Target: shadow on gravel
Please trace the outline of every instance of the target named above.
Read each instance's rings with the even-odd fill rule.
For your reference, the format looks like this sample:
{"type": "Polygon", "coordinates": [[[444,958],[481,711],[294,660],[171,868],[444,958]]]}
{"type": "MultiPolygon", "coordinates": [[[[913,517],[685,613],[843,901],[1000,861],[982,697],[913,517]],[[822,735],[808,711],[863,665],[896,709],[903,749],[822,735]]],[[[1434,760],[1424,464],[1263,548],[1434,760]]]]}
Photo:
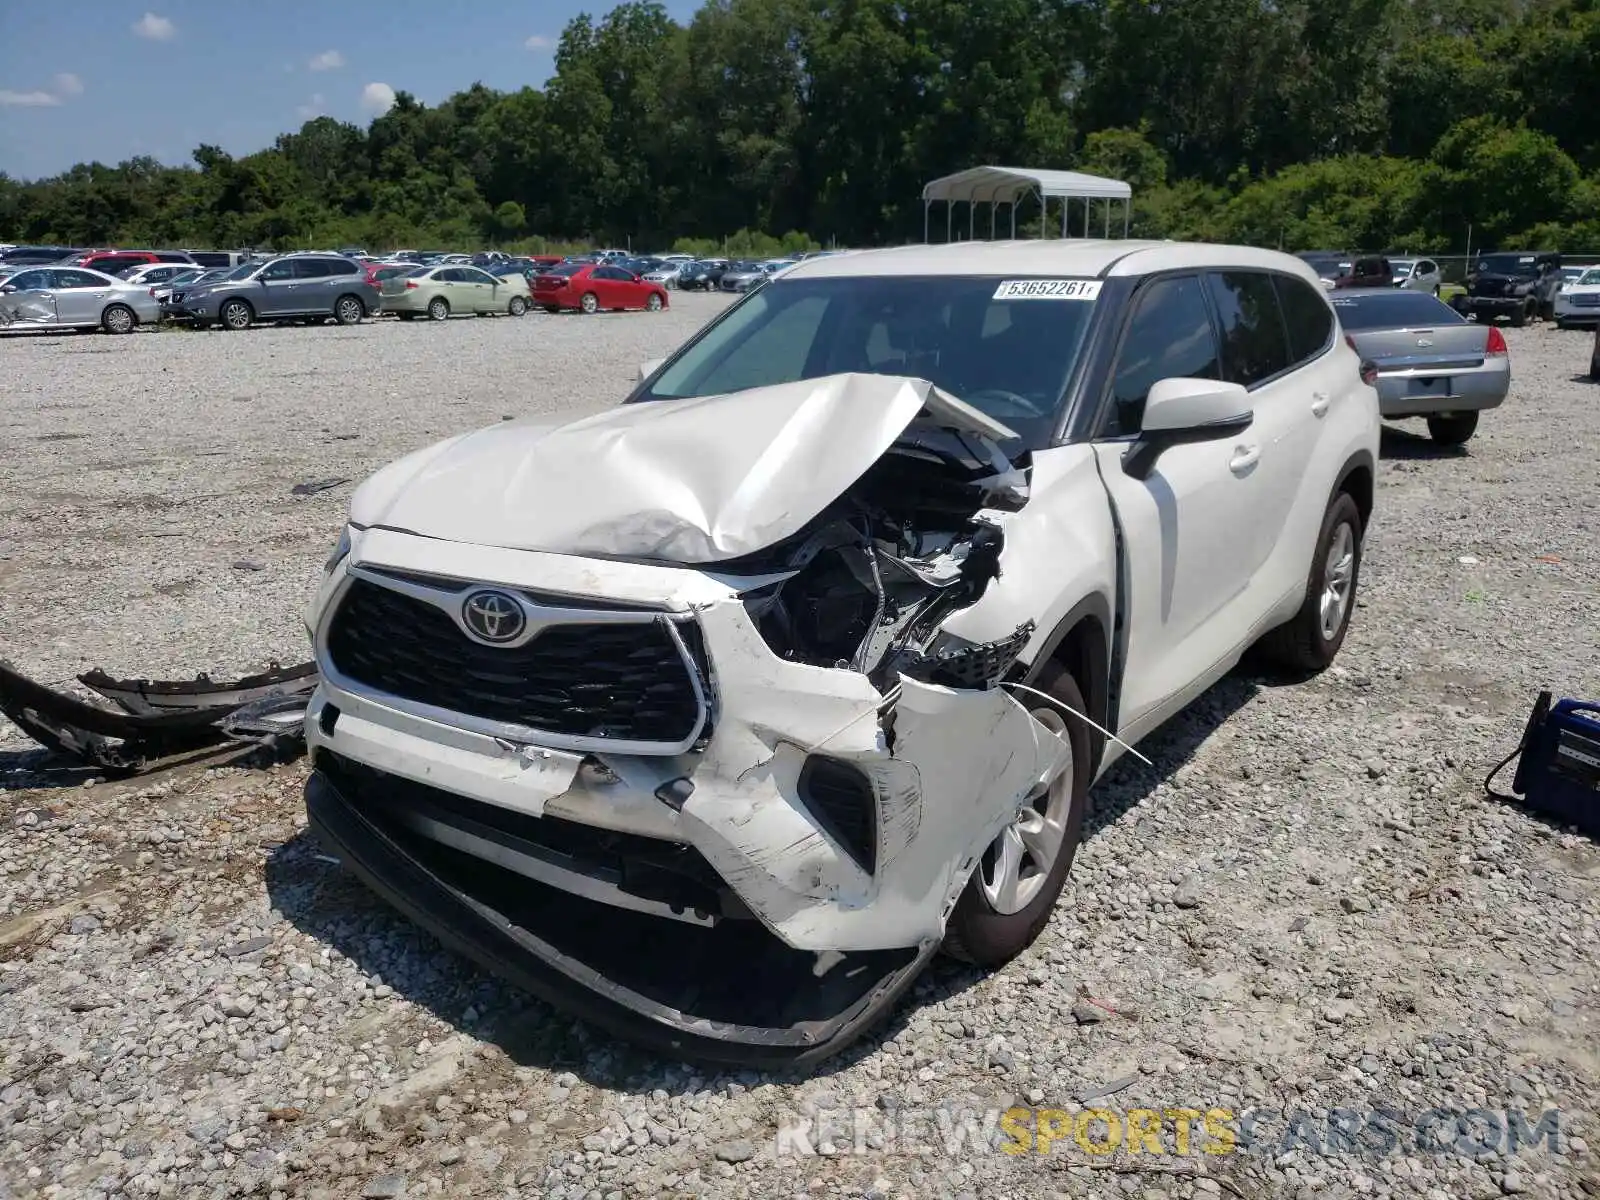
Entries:
{"type": "Polygon", "coordinates": [[[29,749],[0,751],[0,793],[23,790],[66,789],[81,787],[86,780],[104,778],[104,772],[43,748],[33,747],[29,749]]]}
{"type": "MultiPolygon", "coordinates": [[[[593,1085],[637,1094],[661,1088],[676,1095],[736,1082],[746,1086],[827,1078],[875,1053],[904,1029],[914,1012],[964,991],[983,980],[983,970],[938,956],[889,1017],[840,1054],[803,1074],[689,1066],[640,1050],[551,1007],[476,968],[398,914],[325,856],[307,831],[271,852],[264,873],[271,906],[303,933],[347,959],[376,985],[381,982],[455,1029],[498,1046],[519,1065],[573,1073],[593,1085]]],[[[1213,732],[1259,692],[1259,684],[1251,679],[1229,675],[1139,745],[1153,767],[1125,755],[1093,789],[1086,837],[1120,819],[1188,760],[1213,732]]]]}
{"type": "Polygon", "coordinates": [[[1467,457],[1469,453],[1467,446],[1441,446],[1426,435],[1419,435],[1387,424],[1381,427],[1380,457],[1384,459],[1418,460],[1431,459],[1454,459],[1467,457]]]}

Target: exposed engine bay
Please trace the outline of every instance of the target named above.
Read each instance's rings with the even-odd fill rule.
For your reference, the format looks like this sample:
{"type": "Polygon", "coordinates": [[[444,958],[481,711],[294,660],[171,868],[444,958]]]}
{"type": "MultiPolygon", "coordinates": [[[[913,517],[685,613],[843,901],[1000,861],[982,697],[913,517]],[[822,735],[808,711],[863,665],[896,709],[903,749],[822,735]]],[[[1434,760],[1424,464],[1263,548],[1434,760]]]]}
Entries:
{"type": "Polygon", "coordinates": [[[858,481],[797,534],[757,554],[723,565],[735,573],[791,572],[785,579],[744,594],[746,606],[772,651],[788,661],[861,671],[882,690],[899,674],[954,686],[982,686],[996,678],[1025,646],[1031,626],[1006,642],[1015,648],[979,663],[975,647],[949,644],[938,628],[948,614],[976,603],[999,574],[1003,532],[987,512],[1019,510],[1027,499],[1026,474],[990,440],[918,421],[858,481]]]}

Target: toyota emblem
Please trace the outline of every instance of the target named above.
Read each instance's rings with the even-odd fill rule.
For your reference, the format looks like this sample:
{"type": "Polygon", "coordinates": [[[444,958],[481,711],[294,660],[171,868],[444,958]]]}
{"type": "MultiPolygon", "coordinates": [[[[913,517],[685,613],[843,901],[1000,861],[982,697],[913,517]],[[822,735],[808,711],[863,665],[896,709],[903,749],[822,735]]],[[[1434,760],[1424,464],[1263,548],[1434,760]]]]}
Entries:
{"type": "Polygon", "coordinates": [[[515,640],[522,635],[526,626],[526,616],[520,603],[508,593],[495,590],[478,590],[467,595],[462,606],[462,620],[469,632],[481,641],[493,644],[504,644],[515,640]]]}

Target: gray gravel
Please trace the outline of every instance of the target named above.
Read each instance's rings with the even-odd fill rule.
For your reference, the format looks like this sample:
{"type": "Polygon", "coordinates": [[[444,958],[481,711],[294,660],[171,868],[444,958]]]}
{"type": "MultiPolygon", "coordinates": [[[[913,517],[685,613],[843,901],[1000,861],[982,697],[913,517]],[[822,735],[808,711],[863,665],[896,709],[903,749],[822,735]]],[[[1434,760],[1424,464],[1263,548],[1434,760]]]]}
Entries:
{"type": "MultiPolygon", "coordinates": [[[[1579,381],[1589,338],[1539,327],[1507,331],[1516,377],[1512,398],[1460,455],[1403,434],[1387,436],[1360,611],[1336,669],[1294,687],[1236,673],[1145,745],[1156,767],[1125,762],[1096,791],[1092,828],[1056,917],[1030,953],[992,977],[941,964],[886,1029],[809,1080],[698,1072],[623,1047],[462,965],[319,858],[301,834],[302,767],[189,769],[69,790],[20,741],[0,744],[0,1025],[0,1194],[229,1196],[907,1196],[1574,1197],[1600,1193],[1593,1118],[1599,1100],[1600,854],[1589,840],[1481,798],[1484,770],[1515,743],[1534,693],[1600,694],[1600,533],[1589,493],[1600,457],[1600,388],[1579,381]],[[1265,1110],[1252,1153],[1143,1155],[1087,1155],[1068,1137],[1047,1154],[906,1151],[947,1113],[1023,1104],[1077,1108],[1265,1110]],[[1413,1118],[1431,1109],[1562,1110],[1560,1151],[1353,1154],[1286,1145],[1284,1112],[1304,1114],[1303,1133],[1337,1110],[1384,1106],[1413,1118]],[[779,1121],[844,1119],[860,1105],[861,1153],[778,1159],[779,1121]]],[[[530,409],[597,407],[621,395],[637,360],[660,354],[709,315],[717,300],[683,296],[669,316],[465,321],[435,326],[0,340],[8,397],[0,472],[0,644],[5,655],[47,680],[99,663],[119,672],[242,670],[303,654],[298,612],[339,522],[348,487],[298,500],[294,482],[365,472],[433,437],[530,409]]]]}

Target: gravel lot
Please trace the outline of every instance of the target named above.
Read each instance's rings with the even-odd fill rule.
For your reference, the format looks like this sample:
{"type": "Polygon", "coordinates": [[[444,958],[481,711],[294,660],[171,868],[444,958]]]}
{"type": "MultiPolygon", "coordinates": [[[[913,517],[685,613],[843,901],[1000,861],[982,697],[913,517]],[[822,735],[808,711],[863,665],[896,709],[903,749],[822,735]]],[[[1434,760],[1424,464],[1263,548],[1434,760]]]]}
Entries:
{"type": "MultiPolygon", "coordinates": [[[[1592,1141],[1599,1098],[1600,854],[1589,840],[1482,798],[1482,775],[1516,741],[1536,690],[1600,695],[1600,526],[1587,495],[1600,459],[1600,389],[1580,380],[1590,339],[1539,327],[1507,331],[1517,382],[1463,454],[1440,454],[1419,438],[1387,434],[1360,609],[1338,666],[1314,682],[1286,687],[1239,672],[1145,745],[1155,768],[1126,761],[1096,791],[1092,828],[1054,922],[1025,957],[991,977],[942,963],[880,1034],[808,1080],[699,1072],[639,1054],[512,992],[442,951],[319,857],[302,833],[303,762],[264,769],[199,765],[114,783],[50,767],[12,728],[0,735],[0,1194],[229,1196],[1169,1196],[1580,1196],[1600,1193],[1592,1141]],[[1198,1153],[1089,1155],[1069,1136],[1046,1154],[948,1152],[932,1105],[961,1116],[1015,1103],[1076,1109],[1093,1096],[1102,1107],[1263,1111],[1251,1153],[1198,1153]],[[1332,1110],[1397,1109],[1402,1130],[1428,1109],[1560,1110],[1564,1137],[1512,1155],[1400,1147],[1387,1154],[1314,1150],[1332,1110]],[[864,1152],[846,1124],[834,1155],[778,1157],[775,1133],[785,1113],[840,1116],[861,1105],[864,1152]]],[[[7,389],[0,460],[0,654],[48,682],[100,664],[118,675],[240,671],[305,655],[299,611],[340,523],[350,484],[302,499],[293,484],[363,474],[435,437],[525,411],[597,408],[620,397],[638,361],[667,351],[720,306],[717,297],[680,296],[668,315],[477,320],[432,325],[0,339],[7,389]]]]}

